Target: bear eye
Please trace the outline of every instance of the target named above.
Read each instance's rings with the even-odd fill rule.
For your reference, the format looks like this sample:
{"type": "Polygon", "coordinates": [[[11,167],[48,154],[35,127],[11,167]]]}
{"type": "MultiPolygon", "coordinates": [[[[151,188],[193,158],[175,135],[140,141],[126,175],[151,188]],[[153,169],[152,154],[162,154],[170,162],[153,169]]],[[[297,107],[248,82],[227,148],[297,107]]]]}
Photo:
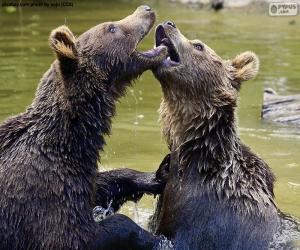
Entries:
{"type": "Polygon", "coordinates": [[[203,51],[203,47],[204,48],[202,44],[200,43],[195,43],[197,44],[193,44],[194,48],[200,51],[203,51]]]}
{"type": "Polygon", "coordinates": [[[110,26],[109,24],[108,31],[111,33],[115,33],[116,32],[116,28],[112,23],[110,26]]]}

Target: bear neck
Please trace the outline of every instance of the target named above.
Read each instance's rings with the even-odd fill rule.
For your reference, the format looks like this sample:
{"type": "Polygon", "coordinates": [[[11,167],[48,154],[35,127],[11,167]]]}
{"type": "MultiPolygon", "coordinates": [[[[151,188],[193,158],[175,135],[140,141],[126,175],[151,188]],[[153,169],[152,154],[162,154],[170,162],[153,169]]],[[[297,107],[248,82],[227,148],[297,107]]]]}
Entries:
{"type": "Polygon", "coordinates": [[[162,122],[163,132],[171,151],[175,151],[178,150],[182,152],[187,151],[187,155],[191,155],[191,151],[199,150],[213,158],[214,163],[216,159],[219,162],[230,161],[234,155],[240,155],[240,142],[236,130],[234,109],[233,105],[229,105],[221,107],[215,107],[201,103],[194,103],[187,100],[182,100],[178,99],[174,102],[164,98],[161,104],[160,111],[160,118],[162,122]]]}
{"type": "Polygon", "coordinates": [[[56,159],[66,159],[67,164],[72,163],[73,167],[86,165],[85,168],[88,169],[88,165],[93,168],[97,167],[98,154],[99,150],[102,150],[105,143],[104,136],[109,134],[111,129],[111,119],[115,113],[115,102],[114,97],[110,96],[101,79],[95,79],[92,74],[90,75],[86,72],[76,72],[76,79],[71,78],[63,80],[57,63],[54,63],[42,78],[33,104],[27,109],[27,115],[32,116],[35,123],[28,131],[44,153],[48,154],[48,152],[56,159]]]}
{"type": "MultiPolygon", "coordinates": [[[[247,214],[252,213],[260,214],[264,217],[269,216],[265,211],[265,206],[269,206],[272,212],[276,213],[276,206],[273,199],[273,176],[269,169],[264,165],[254,174],[250,173],[253,169],[253,161],[260,159],[255,156],[250,161],[246,159],[244,153],[245,147],[240,140],[236,132],[235,117],[235,105],[230,105],[216,108],[200,103],[197,105],[186,100],[182,103],[179,99],[174,102],[170,102],[167,98],[163,98],[160,109],[160,113],[163,126],[163,133],[168,141],[171,152],[171,168],[172,174],[180,188],[185,187],[191,192],[190,186],[184,184],[191,183],[196,183],[194,190],[196,197],[201,193],[215,193],[217,198],[223,201],[230,198],[232,207],[238,212],[247,214]],[[247,182],[241,182],[241,176],[251,176],[253,188],[249,188],[247,182]],[[241,204],[237,201],[242,197],[244,203],[245,209],[240,209],[241,204]],[[268,173],[269,178],[266,183],[261,181],[266,177],[264,171],[268,173]],[[250,170],[247,168],[250,164],[250,170]]],[[[247,157],[252,157],[250,152],[247,157]]]]}

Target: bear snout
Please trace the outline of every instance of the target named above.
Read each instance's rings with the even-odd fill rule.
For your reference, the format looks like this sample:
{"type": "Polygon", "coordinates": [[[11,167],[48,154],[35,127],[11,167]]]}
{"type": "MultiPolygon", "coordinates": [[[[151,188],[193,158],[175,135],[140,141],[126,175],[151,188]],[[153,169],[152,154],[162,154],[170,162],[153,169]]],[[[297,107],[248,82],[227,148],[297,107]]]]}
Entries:
{"type": "Polygon", "coordinates": [[[153,22],[154,23],[156,18],[156,14],[155,13],[150,6],[146,5],[142,5],[140,6],[136,9],[135,14],[140,15],[143,17],[150,18],[153,22]]]}
{"type": "Polygon", "coordinates": [[[152,10],[150,6],[147,5],[143,5],[138,8],[141,8],[143,10],[148,12],[152,10]]]}
{"type": "Polygon", "coordinates": [[[170,21],[166,21],[164,24],[168,26],[170,26],[174,28],[176,28],[176,26],[174,22],[170,21]]]}

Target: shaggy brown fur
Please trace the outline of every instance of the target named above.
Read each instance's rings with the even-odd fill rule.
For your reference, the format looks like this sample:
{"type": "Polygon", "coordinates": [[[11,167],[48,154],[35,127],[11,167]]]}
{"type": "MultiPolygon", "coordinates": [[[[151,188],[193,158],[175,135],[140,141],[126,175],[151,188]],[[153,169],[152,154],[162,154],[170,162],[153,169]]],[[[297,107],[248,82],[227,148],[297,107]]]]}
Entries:
{"type": "MultiPolygon", "coordinates": [[[[273,188],[274,176],[267,164],[240,141],[236,131],[235,110],[241,83],[256,76],[259,66],[259,60],[253,52],[245,52],[237,56],[232,60],[224,60],[205,44],[198,40],[189,40],[183,36],[173,23],[169,21],[157,27],[156,34],[156,44],[168,46],[169,58],[159,67],[153,71],[156,77],[160,81],[164,95],[160,110],[163,132],[172,154],[165,159],[162,168],[169,168],[168,182],[159,202],[151,224],[152,229],[157,233],[162,233],[173,239],[175,243],[176,249],[208,249],[225,250],[252,249],[268,249],[278,224],[279,218],[276,206],[274,202],[273,188]]],[[[162,169],[162,176],[166,176],[166,169],[162,169]]]]}
{"type": "MultiPolygon", "coordinates": [[[[104,136],[110,133],[111,119],[115,113],[115,103],[124,93],[131,80],[146,70],[160,63],[165,54],[163,49],[159,48],[146,53],[136,52],[136,46],[150,30],[155,20],[155,13],[147,6],[141,6],[131,15],[120,21],[100,24],[76,38],[65,25],[56,29],[50,35],[50,45],[57,55],[57,59],[41,79],[34,101],[25,112],[9,119],[0,126],[0,249],[152,249],[159,239],[143,230],[127,217],[120,215],[114,215],[97,224],[93,219],[92,214],[97,167],[98,153],[104,146],[104,136]]],[[[97,181],[100,192],[103,183],[97,181]]],[[[137,176],[136,172],[130,172],[130,177],[137,176]]],[[[105,176],[111,181],[107,175],[100,174],[100,178],[105,176]]],[[[97,201],[102,200],[98,193],[97,201]]],[[[121,177],[117,181],[124,181],[121,177]]]]}

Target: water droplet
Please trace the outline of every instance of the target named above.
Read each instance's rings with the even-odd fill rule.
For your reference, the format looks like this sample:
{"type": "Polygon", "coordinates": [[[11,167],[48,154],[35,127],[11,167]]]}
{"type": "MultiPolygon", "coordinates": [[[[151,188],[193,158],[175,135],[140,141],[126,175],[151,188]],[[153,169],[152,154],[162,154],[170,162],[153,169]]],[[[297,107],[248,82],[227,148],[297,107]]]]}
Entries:
{"type": "Polygon", "coordinates": [[[92,214],[93,212],[93,217],[96,222],[100,222],[101,221],[107,217],[115,213],[114,212],[114,211],[112,207],[111,207],[113,200],[111,200],[110,203],[109,203],[107,208],[103,208],[102,206],[98,206],[94,207],[93,211],[92,214]]]}
{"type": "Polygon", "coordinates": [[[160,240],[159,244],[156,249],[157,250],[173,250],[174,248],[174,246],[172,242],[165,237],[163,236],[160,237],[162,238],[161,241],[160,240]]]}

